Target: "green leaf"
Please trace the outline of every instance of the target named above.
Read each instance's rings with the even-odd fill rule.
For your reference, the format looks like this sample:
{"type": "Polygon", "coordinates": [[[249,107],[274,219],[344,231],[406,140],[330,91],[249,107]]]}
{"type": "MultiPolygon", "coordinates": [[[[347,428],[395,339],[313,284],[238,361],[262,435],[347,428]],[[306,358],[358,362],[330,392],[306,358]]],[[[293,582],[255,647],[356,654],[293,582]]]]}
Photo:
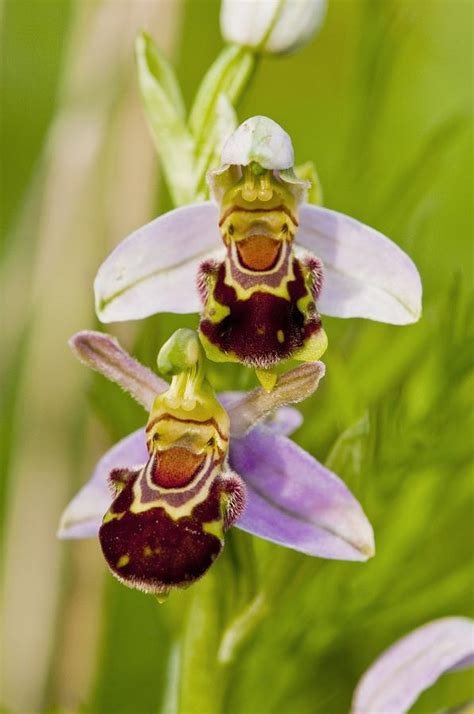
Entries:
{"type": "Polygon", "coordinates": [[[182,205],[193,201],[194,197],[192,188],[194,169],[194,141],[185,124],[185,110],[179,87],[172,68],[151,39],[146,33],[141,33],[136,39],[136,50],[139,84],[152,137],[160,157],[169,188],[175,205],[182,205]]]}
{"type": "Polygon", "coordinates": [[[241,97],[252,75],[256,62],[256,56],[251,50],[234,45],[230,45],[225,48],[207,72],[199,88],[190,114],[189,123],[191,131],[197,142],[197,148],[199,152],[199,145],[205,137],[209,123],[216,112],[216,105],[221,94],[225,93],[232,104],[236,105],[241,97]]]}
{"type": "Polygon", "coordinates": [[[260,592],[256,596],[234,619],[226,628],[223,633],[218,652],[218,661],[223,664],[228,664],[233,661],[240,648],[252,635],[262,620],[268,613],[268,608],[264,593],[260,592]]]}
{"type": "Polygon", "coordinates": [[[234,107],[238,102],[246,88],[255,68],[256,56],[252,51],[231,44],[225,48],[208,71],[200,85],[190,114],[189,125],[196,142],[196,151],[195,194],[200,198],[207,198],[206,173],[212,167],[218,165],[223,145],[227,137],[237,128],[238,122],[234,107]]]}
{"type": "Polygon", "coordinates": [[[196,156],[196,188],[195,190],[197,198],[208,198],[208,189],[206,183],[206,175],[209,168],[218,164],[224,143],[230,134],[237,128],[238,122],[236,113],[228,97],[225,93],[221,93],[218,97],[214,107],[214,113],[210,118],[208,123],[206,136],[201,144],[196,156]]]}
{"type": "Polygon", "coordinates": [[[143,32],[137,37],[137,54],[142,51],[148,64],[149,70],[167,96],[169,100],[174,106],[180,117],[184,120],[186,115],[185,106],[180,87],[172,66],[154,43],[152,38],[147,33],[143,32]]]}
{"type": "Polygon", "coordinates": [[[358,479],[361,473],[364,451],[370,431],[370,424],[367,412],[362,418],[341,433],[334,444],[326,460],[325,464],[328,468],[336,473],[340,474],[348,485],[354,486],[354,482],[358,479]]]}

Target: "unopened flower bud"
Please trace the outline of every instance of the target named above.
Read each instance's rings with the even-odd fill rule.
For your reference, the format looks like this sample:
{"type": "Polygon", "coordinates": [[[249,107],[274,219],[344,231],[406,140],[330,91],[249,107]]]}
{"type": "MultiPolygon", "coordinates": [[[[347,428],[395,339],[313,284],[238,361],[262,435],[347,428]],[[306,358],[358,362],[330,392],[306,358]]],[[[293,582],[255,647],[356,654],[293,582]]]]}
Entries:
{"type": "Polygon", "coordinates": [[[320,27],[324,19],[326,8],[326,0],[223,0],[221,7],[221,31],[225,39],[229,42],[252,48],[259,52],[279,54],[289,52],[305,44],[320,27]]]}

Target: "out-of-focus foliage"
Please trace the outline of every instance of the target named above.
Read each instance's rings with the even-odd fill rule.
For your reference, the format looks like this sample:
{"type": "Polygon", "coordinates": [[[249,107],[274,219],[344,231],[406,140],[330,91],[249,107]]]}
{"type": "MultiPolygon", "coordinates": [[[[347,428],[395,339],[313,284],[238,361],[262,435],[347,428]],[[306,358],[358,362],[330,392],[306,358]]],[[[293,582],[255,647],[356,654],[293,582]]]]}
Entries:
{"type": "MultiPolygon", "coordinates": [[[[355,216],[390,236],[415,259],[424,284],[424,316],[418,325],[401,328],[360,321],[324,320],[329,339],[326,377],[317,394],[301,406],[306,420],[294,439],[340,474],[361,501],[376,532],[377,556],[367,564],[317,561],[236,532],[212,575],[188,593],[178,593],[160,608],[151,598],[125,588],[108,577],[94,628],[100,633],[99,652],[61,652],[64,637],[56,636],[57,651],[50,653],[37,710],[56,712],[68,707],[93,714],[158,712],[166,690],[173,696],[169,657],[177,631],[191,621],[198,634],[199,601],[207,601],[207,632],[199,671],[208,678],[209,697],[222,696],[228,714],[339,713],[347,711],[355,683],[371,661],[389,644],[414,627],[436,617],[455,614],[472,615],[472,353],[472,235],[470,193],[472,182],[470,34],[471,8],[469,2],[386,0],[330,1],[326,23],[312,43],[291,58],[260,60],[254,83],[239,109],[239,118],[265,113],[281,123],[293,138],[297,162],[314,161],[323,186],[325,205],[355,216]],[[230,669],[216,664],[215,655],[223,628],[262,591],[266,603],[230,669]],[[63,680],[87,656],[94,664],[87,691],[70,692],[63,680]]],[[[70,2],[27,2],[4,4],[2,148],[4,256],[16,251],[16,231],[55,105],[68,28],[71,22],[70,2]]],[[[188,108],[198,83],[220,49],[217,0],[196,2],[186,2],[175,64],[188,108]]],[[[79,435],[85,399],[113,442],[141,424],[146,416],[128,398],[100,377],[92,376],[82,403],[75,404],[79,435]]],[[[30,341],[16,339],[2,376],[6,391],[2,448],[8,507],[16,485],[8,454],[22,445],[15,405],[30,341]]],[[[71,612],[91,613],[87,603],[89,583],[78,583],[78,544],[64,545],[63,591],[56,615],[57,629],[68,628],[71,612]],[[80,597],[84,609],[74,610],[80,597]]],[[[139,325],[127,338],[137,357],[153,366],[159,346],[178,326],[195,326],[196,318],[159,316],[139,325]]],[[[469,673],[447,675],[415,705],[414,712],[431,712],[472,698],[469,673]]],[[[210,375],[217,389],[251,386],[253,377],[236,366],[213,367],[210,375]]],[[[34,267],[37,237],[33,229],[27,238],[26,256],[34,267]]],[[[171,205],[161,184],[156,212],[171,205]]],[[[24,523],[42,504],[24,502],[24,523]]],[[[31,636],[19,622],[16,636],[23,641],[31,636]]],[[[79,456],[77,437],[71,446],[71,459],[79,456]]],[[[84,479],[93,458],[81,467],[84,479]]],[[[83,251],[93,251],[84,234],[83,251]]],[[[56,523],[50,522],[52,548],[56,523]]],[[[183,687],[190,670],[185,661],[183,687]]],[[[86,552],[97,558],[95,545],[86,552]]],[[[51,399],[61,399],[52,386],[51,399]]]]}

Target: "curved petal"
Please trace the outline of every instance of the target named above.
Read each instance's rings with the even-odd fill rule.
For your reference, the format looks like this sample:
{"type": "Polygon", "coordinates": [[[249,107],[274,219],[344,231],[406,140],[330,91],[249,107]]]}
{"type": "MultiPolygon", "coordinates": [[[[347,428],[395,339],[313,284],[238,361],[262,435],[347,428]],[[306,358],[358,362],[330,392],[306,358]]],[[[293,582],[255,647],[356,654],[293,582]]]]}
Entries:
{"type": "Polygon", "coordinates": [[[321,207],[305,204],[300,211],[300,225],[296,238],[299,244],[316,254],[324,262],[324,282],[318,301],[318,308],[321,313],[338,317],[361,317],[399,325],[415,322],[421,317],[422,286],[418,271],[412,260],[394,243],[377,231],[343,214],[321,207]]]}
{"type": "Polygon", "coordinates": [[[359,503],[339,478],[319,463],[301,448],[286,438],[272,433],[267,428],[257,427],[241,439],[231,441],[230,458],[231,467],[245,480],[248,491],[247,507],[237,526],[245,531],[274,542],[310,555],[333,559],[352,560],[366,560],[374,554],[373,530],[359,503]]]}
{"type": "Polygon", "coordinates": [[[61,517],[57,536],[63,539],[74,539],[96,537],[104,515],[113,500],[107,482],[107,477],[113,468],[124,467],[132,467],[144,464],[148,457],[145,438],[145,429],[139,429],[126,437],[113,446],[98,462],[90,479],[67,506],[61,517]]]}
{"type": "Polygon", "coordinates": [[[216,257],[222,252],[220,235],[218,229],[218,210],[215,204],[207,202],[182,207],[164,214],[136,231],[118,245],[101,266],[97,274],[94,285],[97,315],[103,323],[143,318],[158,312],[192,313],[200,311],[200,302],[196,286],[196,277],[199,264],[204,260],[216,257]]]}
{"type": "Polygon", "coordinates": [[[448,617],[431,622],[415,630],[398,641],[378,658],[362,677],[355,692],[352,705],[352,714],[401,714],[409,709],[423,691],[431,686],[444,673],[454,668],[474,654],[474,622],[463,617],[448,617]]]}
{"type": "Polygon", "coordinates": [[[102,374],[109,380],[118,384],[148,411],[150,411],[157,395],[169,388],[168,383],[128,354],[122,347],[116,338],[110,335],[96,331],[84,330],[73,335],[69,341],[69,345],[78,359],[87,366],[102,374]]]}
{"type": "MultiPolygon", "coordinates": [[[[325,376],[325,365],[321,361],[302,364],[279,377],[275,386],[270,393],[260,387],[242,395],[240,401],[235,401],[228,407],[231,427],[231,435],[236,438],[241,437],[259,422],[273,416],[279,407],[302,401],[312,394],[318,387],[320,380],[325,376]]],[[[286,427],[282,426],[285,432],[286,427]]]]}
{"type": "MultiPolygon", "coordinates": [[[[297,409],[287,406],[283,406],[278,409],[272,414],[265,419],[265,426],[273,432],[280,435],[289,436],[300,427],[303,421],[303,416],[297,409]]],[[[229,391],[218,394],[219,400],[226,410],[231,410],[233,406],[237,405],[245,396],[247,392],[239,391],[229,391]]]]}

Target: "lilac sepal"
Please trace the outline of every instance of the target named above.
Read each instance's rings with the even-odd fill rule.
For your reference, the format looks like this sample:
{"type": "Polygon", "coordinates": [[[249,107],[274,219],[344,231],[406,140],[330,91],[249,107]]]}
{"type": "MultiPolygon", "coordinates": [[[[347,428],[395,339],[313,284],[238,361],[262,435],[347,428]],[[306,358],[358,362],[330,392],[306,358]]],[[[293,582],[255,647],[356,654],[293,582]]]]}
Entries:
{"type": "Polygon", "coordinates": [[[473,667],[474,667],[474,650],[473,653],[464,658],[458,662],[452,667],[448,670],[449,672],[460,671],[473,667]]]}
{"type": "Polygon", "coordinates": [[[422,289],[420,275],[412,260],[396,244],[376,230],[344,214],[321,207],[305,204],[300,211],[300,225],[296,238],[298,244],[308,249],[324,262],[324,282],[318,301],[318,308],[321,313],[338,317],[361,317],[393,324],[406,324],[418,321],[421,314],[422,289]]]}
{"type": "Polygon", "coordinates": [[[274,433],[283,436],[289,436],[299,428],[303,422],[303,416],[298,410],[292,407],[286,406],[279,409],[264,421],[264,425],[274,433]]]}
{"type": "Polygon", "coordinates": [[[237,526],[245,531],[279,544],[315,556],[332,559],[355,560],[366,560],[374,554],[374,544],[372,528],[360,505],[342,481],[298,446],[286,438],[273,433],[265,427],[256,427],[245,438],[232,440],[230,450],[230,462],[232,467],[245,481],[248,491],[247,507],[237,526]]]}
{"type": "Polygon", "coordinates": [[[425,624],[399,640],[381,655],[372,665],[362,677],[355,692],[352,705],[352,714],[404,714],[418,698],[421,693],[435,683],[441,675],[472,659],[474,652],[474,622],[466,618],[458,617],[448,617],[425,624]]]}
{"type": "Polygon", "coordinates": [[[107,483],[108,475],[113,468],[142,466],[147,460],[148,456],[145,438],[145,430],[142,428],[132,433],[113,446],[98,462],[90,479],[82,488],[68,505],[62,515],[57,536],[63,539],[73,539],[88,538],[97,536],[102,520],[112,501],[112,496],[107,483]]]}

